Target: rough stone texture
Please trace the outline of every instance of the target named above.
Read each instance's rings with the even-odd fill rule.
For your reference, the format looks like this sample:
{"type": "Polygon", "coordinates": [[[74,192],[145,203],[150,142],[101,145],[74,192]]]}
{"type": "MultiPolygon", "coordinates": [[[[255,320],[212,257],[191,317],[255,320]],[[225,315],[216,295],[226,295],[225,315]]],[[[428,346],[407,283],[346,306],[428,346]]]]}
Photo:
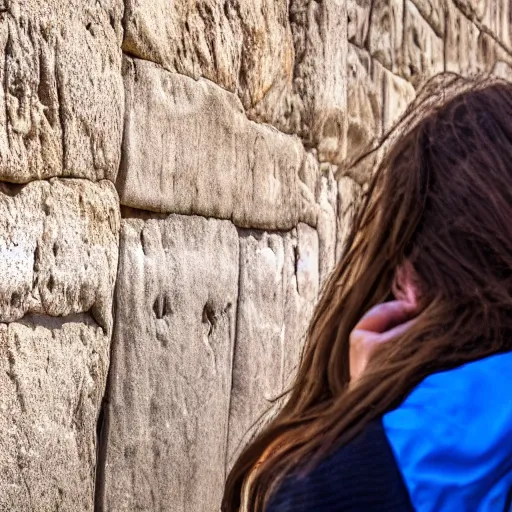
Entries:
{"type": "Polygon", "coordinates": [[[447,10],[445,45],[445,63],[446,71],[451,71],[463,74],[469,74],[478,71],[478,58],[476,58],[478,52],[480,32],[475,24],[468,19],[461,11],[451,4],[447,10]]]}
{"type": "Polygon", "coordinates": [[[499,43],[510,50],[510,37],[511,33],[510,12],[510,3],[505,0],[480,0],[477,2],[473,0],[454,0],[454,4],[472,21],[478,25],[482,30],[491,34],[493,38],[499,41],[499,43]]]}
{"type": "Polygon", "coordinates": [[[262,415],[272,408],[272,403],[289,383],[290,375],[298,360],[301,343],[318,289],[318,242],[315,231],[300,224],[298,231],[286,234],[244,234],[240,240],[240,271],[236,345],[233,364],[233,376],[229,428],[229,464],[263,419],[269,419],[262,415]]]}
{"type": "Polygon", "coordinates": [[[361,48],[365,46],[369,31],[371,0],[347,0],[347,18],[348,22],[347,31],[347,38],[350,43],[361,48]]]}
{"type": "Polygon", "coordinates": [[[111,375],[104,431],[103,460],[98,497],[100,511],[131,511],[135,510],[185,512],[216,511],[220,500],[224,478],[232,360],[238,287],[238,238],[236,230],[230,222],[172,215],[164,220],[123,219],[121,234],[120,264],[116,298],[116,323],[113,341],[111,375]]]}
{"type": "Polygon", "coordinates": [[[298,173],[305,153],[298,138],[283,134],[271,127],[258,124],[247,119],[237,97],[206,80],[197,81],[182,75],[172,74],[148,62],[127,59],[125,63],[126,104],[126,120],[123,161],[118,180],[118,187],[122,204],[151,211],[201,215],[225,219],[232,219],[238,226],[275,229],[289,229],[297,224],[299,213],[298,173]]]}
{"type": "Polygon", "coordinates": [[[106,331],[110,331],[112,312],[112,296],[116,275],[118,251],[119,213],[117,195],[111,182],[105,180],[98,183],[92,183],[85,180],[64,180],[56,178],[49,181],[37,181],[24,186],[0,187],[0,290],[0,322],[10,322],[21,319],[27,312],[55,316],[64,316],[76,313],[89,312],[106,331]]]}
{"type": "Polygon", "coordinates": [[[436,34],[434,30],[421,15],[416,6],[409,0],[405,0],[404,29],[403,51],[402,66],[399,74],[409,81],[416,87],[424,83],[425,79],[429,78],[443,71],[443,40],[436,34]]]}
{"type": "Polygon", "coordinates": [[[420,13],[430,25],[438,37],[443,38],[445,27],[445,13],[446,7],[453,5],[445,0],[412,0],[420,13]]]}
{"type": "Polygon", "coordinates": [[[404,14],[404,2],[395,0],[373,0],[371,17],[370,34],[368,44],[371,55],[388,69],[396,73],[399,69],[400,63],[402,59],[402,50],[404,34],[404,28],[403,24],[404,14]]]}
{"type": "Polygon", "coordinates": [[[363,194],[362,187],[355,181],[350,178],[345,176],[338,180],[338,186],[337,225],[336,256],[338,260],[342,258],[347,248],[347,241],[353,224],[357,209],[362,200],[363,194]]]}
{"type": "Polygon", "coordinates": [[[408,105],[415,98],[415,92],[414,88],[410,83],[396,75],[384,69],[383,74],[383,114],[382,119],[384,132],[387,132],[393,126],[406,110],[408,105]]]}
{"type": "Polygon", "coordinates": [[[348,121],[347,144],[347,154],[350,159],[365,149],[382,134],[382,85],[378,80],[382,75],[379,67],[375,66],[368,53],[352,45],[349,45],[348,58],[348,104],[347,109],[348,121]]]}
{"type": "Polygon", "coordinates": [[[324,165],[322,170],[322,175],[319,181],[317,189],[317,202],[320,208],[317,225],[318,236],[319,240],[319,272],[320,284],[323,284],[330,273],[333,270],[336,263],[336,237],[337,223],[336,216],[338,191],[336,182],[334,178],[332,165],[324,165]]]}
{"type": "Polygon", "coordinates": [[[337,0],[326,2],[318,2],[314,0],[292,0],[289,7],[291,26],[294,41],[295,57],[291,92],[281,98],[280,107],[277,111],[279,118],[259,114],[260,109],[256,114],[284,131],[298,133],[308,144],[317,148],[320,160],[334,161],[345,155],[347,93],[346,82],[347,30],[347,7],[344,1],[337,0]]]}
{"type": "Polygon", "coordinates": [[[119,47],[121,35],[122,0],[110,0],[104,3],[79,0],[13,0],[0,3],[0,54],[3,64],[0,71],[0,179],[19,183],[38,178],[57,176],[81,177],[95,180],[104,178],[115,179],[120,157],[120,144],[122,129],[123,92],[121,74],[121,52],[119,47]]]}
{"type": "Polygon", "coordinates": [[[98,413],[104,390],[108,367],[109,336],[88,316],[82,314],[59,320],[48,317],[27,316],[18,323],[0,324],[0,510],[18,512],[31,510],[40,511],[93,512],[96,452],[96,426],[98,413]]]}
{"type": "Polygon", "coordinates": [[[230,91],[238,94],[250,118],[270,123],[284,131],[301,135],[321,149],[321,155],[328,160],[343,151],[344,129],[344,113],[346,105],[345,68],[347,21],[345,2],[318,2],[314,0],[258,0],[250,2],[242,0],[202,0],[198,2],[155,0],[128,0],[126,6],[126,29],[123,49],[131,55],[158,63],[166,68],[195,78],[204,77],[230,91]]]}
{"type": "Polygon", "coordinates": [[[287,292],[285,309],[283,378],[283,389],[288,390],[293,381],[300,359],[307,330],[320,289],[320,270],[319,265],[320,261],[319,242],[320,234],[307,225],[301,223],[297,226],[296,239],[292,238],[287,241],[293,253],[294,266],[287,266],[287,292]]]}
{"type": "Polygon", "coordinates": [[[292,78],[294,53],[292,36],[288,17],[287,0],[253,0],[249,2],[242,0],[200,0],[196,2],[181,0],[170,2],[166,0],[126,0],[126,28],[123,49],[131,55],[158,63],[170,70],[195,78],[204,77],[233,92],[238,92],[246,108],[251,108],[274,90],[283,91],[292,78]]]}
{"type": "MultiPolygon", "coordinates": [[[[93,511],[113,511],[218,512],[225,474],[245,441],[278,410],[282,400],[273,401],[293,380],[307,327],[321,286],[345,250],[357,207],[367,193],[371,176],[402,128],[415,116],[400,118],[427,79],[444,69],[463,74],[486,71],[512,80],[509,1],[495,0],[0,0],[0,47],[4,61],[0,69],[0,433],[0,511],[93,511]],[[101,413],[112,325],[112,298],[118,257],[119,201],[111,181],[116,184],[124,217],[116,293],[113,361],[101,413]],[[96,435],[100,440],[96,475],[96,435]]],[[[440,96],[423,98],[429,105],[440,96]]]]}

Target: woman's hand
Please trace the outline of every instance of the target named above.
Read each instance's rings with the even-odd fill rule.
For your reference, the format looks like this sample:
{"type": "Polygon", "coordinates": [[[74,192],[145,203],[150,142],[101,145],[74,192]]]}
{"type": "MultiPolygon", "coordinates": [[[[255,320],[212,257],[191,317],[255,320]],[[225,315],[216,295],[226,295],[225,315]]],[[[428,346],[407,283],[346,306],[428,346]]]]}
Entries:
{"type": "Polygon", "coordinates": [[[414,301],[404,300],[397,300],[375,305],[358,323],[350,335],[350,363],[351,385],[357,380],[366,368],[369,359],[375,347],[382,343],[384,343],[405,332],[412,324],[417,313],[417,308],[414,301]]]}

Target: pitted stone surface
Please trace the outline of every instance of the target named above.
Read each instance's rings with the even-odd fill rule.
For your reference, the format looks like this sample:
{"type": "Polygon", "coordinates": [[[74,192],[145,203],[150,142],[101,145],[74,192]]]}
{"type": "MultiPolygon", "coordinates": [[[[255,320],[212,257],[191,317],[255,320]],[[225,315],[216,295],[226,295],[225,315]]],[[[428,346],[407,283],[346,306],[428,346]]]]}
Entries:
{"type": "Polygon", "coordinates": [[[19,322],[0,325],[0,511],[22,512],[30,510],[40,511],[93,512],[96,459],[96,426],[107,375],[109,359],[109,337],[89,316],[81,314],[61,319],[29,315],[19,322]]]}
{"type": "Polygon", "coordinates": [[[218,509],[224,481],[233,346],[237,305],[239,252],[237,231],[230,222],[172,215],[165,219],[125,219],[122,224],[119,275],[116,291],[116,323],[112,347],[111,382],[107,397],[106,420],[102,447],[103,461],[98,494],[99,505],[103,511],[132,511],[207,512],[218,509]]]}
{"type": "Polygon", "coordinates": [[[201,215],[223,219],[232,219],[236,225],[249,228],[290,229],[297,224],[299,213],[299,170],[305,155],[304,148],[298,138],[280,133],[274,128],[248,120],[237,97],[206,80],[196,81],[188,77],[171,73],[153,64],[144,61],[127,59],[125,63],[125,77],[127,101],[124,143],[124,158],[117,184],[122,204],[151,211],[201,215]]]}
{"type": "Polygon", "coordinates": [[[122,0],[99,2],[76,0],[9,0],[0,11],[0,54],[3,64],[0,71],[0,179],[20,183],[56,176],[80,177],[93,180],[106,179],[114,180],[119,166],[122,128],[123,94],[121,71],[121,21],[123,10],[122,0]]]}
{"type": "Polygon", "coordinates": [[[120,216],[117,195],[112,183],[106,180],[96,183],[83,180],[66,180],[55,178],[49,181],[36,181],[23,186],[0,186],[0,296],[0,322],[10,322],[18,320],[29,313],[53,316],[64,316],[77,313],[90,312],[96,320],[106,331],[110,331],[112,320],[112,296],[115,282],[117,267],[120,216]]]}
{"type": "Polygon", "coordinates": [[[228,467],[240,449],[262,422],[268,420],[267,412],[271,409],[275,398],[289,385],[299,359],[302,344],[319,288],[318,237],[313,229],[300,223],[298,229],[286,234],[265,233],[259,234],[243,233],[240,239],[240,286],[237,316],[237,335],[233,366],[233,379],[230,410],[228,457],[228,467]]]}

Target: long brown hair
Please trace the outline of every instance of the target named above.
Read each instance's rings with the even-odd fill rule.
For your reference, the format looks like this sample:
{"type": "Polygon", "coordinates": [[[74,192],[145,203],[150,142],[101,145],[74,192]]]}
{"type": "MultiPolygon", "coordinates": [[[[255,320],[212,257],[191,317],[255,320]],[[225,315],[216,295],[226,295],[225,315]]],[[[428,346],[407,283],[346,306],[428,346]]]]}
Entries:
{"type": "Polygon", "coordinates": [[[470,80],[450,75],[434,80],[424,88],[399,125],[380,147],[391,146],[375,175],[348,242],[346,253],[325,286],[309,329],[298,375],[285,405],[275,418],[246,448],[236,462],[227,480],[222,508],[223,512],[239,511],[243,484],[252,471],[247,493],[248,512],[263,512],[273,491],[285,475],[300,468],[306,472],[324,456],[356,435],[371,421],[399,405],[413,388],[427,375],[499,352],[512,350],[512,85],[493,79],[470,80]],[[372,357],[362,378],[349,389],[349,334],[362,315],[375,304],[390,299],[395,269],[405,261],[412,264],[421,296],[421,312],[412,328],[393,342],[382,344],[372,357]]]}

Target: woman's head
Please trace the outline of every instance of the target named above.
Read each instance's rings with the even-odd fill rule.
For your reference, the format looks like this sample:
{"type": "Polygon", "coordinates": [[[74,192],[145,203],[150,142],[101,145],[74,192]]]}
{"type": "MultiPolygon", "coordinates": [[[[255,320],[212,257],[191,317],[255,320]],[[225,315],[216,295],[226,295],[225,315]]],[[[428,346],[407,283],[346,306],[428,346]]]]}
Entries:
{"type": "Polygon", "coordinates": [[[255,472],[248,492],[251,511],[260,511],[278,481],[289,471],[302,467],[305,471],[338,443],[343,443],[359,432],[368,422],[399,404],[418,382],[432,372],[449,368],[501,351],[512,350],[512,84],[489,79],[472,82],[451,76],[448,81],[437,80],[423,90],[396,130],[386,140],[396,140],[377,171],[348,242],[346,253],[325,287],[310,327],[296,382],[282,411],[244,452],[234,466],[227,483],[223,511],[237,511],[241,483],[269,446],[271,451],[255,472]],[[392,298],[393,293],[413,294],[421,312],[412,328],[398,338],[378,348],[361,379],[349,389],[349,334],[360,317],[375,304],[392,298]]]}

